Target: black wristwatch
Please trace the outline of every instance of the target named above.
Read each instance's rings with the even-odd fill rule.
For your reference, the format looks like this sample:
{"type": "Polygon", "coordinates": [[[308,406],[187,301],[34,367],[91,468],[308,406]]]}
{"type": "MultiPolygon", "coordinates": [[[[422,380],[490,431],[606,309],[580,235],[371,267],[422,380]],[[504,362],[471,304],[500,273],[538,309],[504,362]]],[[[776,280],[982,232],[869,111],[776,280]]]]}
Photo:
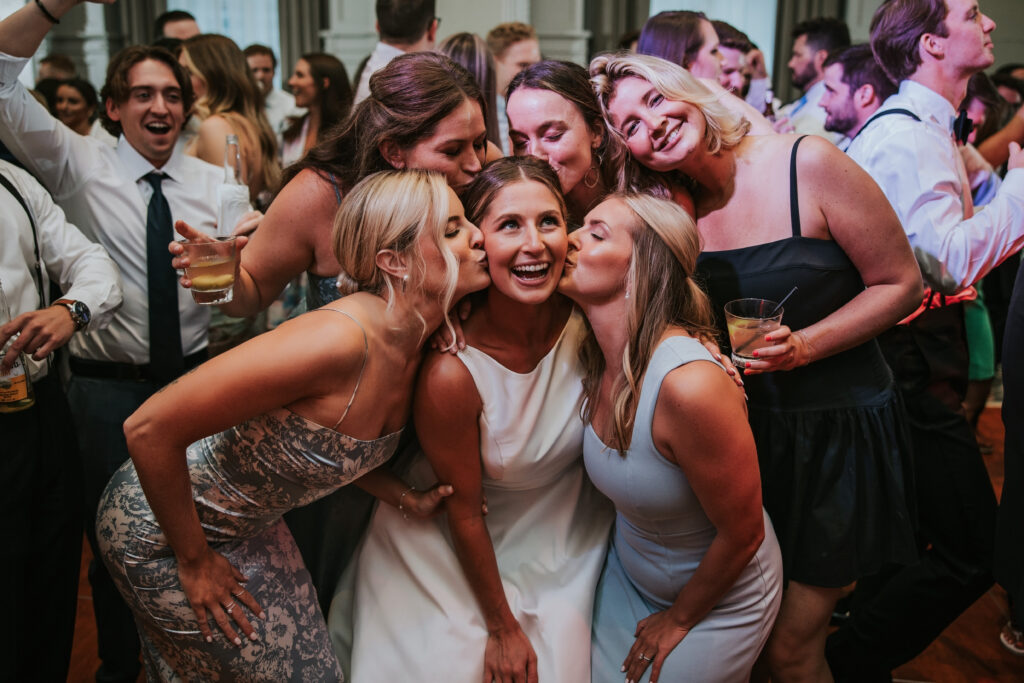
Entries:
{"type": "Polygon", "coordinates": [[[84,303],[80,301],[68,299],[60,299],[53,302],[53,305],[61,305],[67,308],[71,316],[76,332],[82,329],[89,323],[91,316],[88,306],[84,303]]]}

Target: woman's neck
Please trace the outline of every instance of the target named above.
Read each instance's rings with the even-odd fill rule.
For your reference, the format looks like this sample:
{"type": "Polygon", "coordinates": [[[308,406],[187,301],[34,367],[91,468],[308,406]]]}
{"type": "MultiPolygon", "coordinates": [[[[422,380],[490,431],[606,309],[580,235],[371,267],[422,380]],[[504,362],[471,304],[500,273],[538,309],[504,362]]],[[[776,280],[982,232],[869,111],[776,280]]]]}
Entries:
{"type": "Polygon", "coordinates": [[[486,291],[486,301],[479,330],[484,332],[482,336],[487,345],[506,346],[517,346],[521,348],[548,348],[551,337],[561,333],[568,311],[572,305],[562,295],[555,293],[544,302],[537,304],[522,303],[505,295],[492,286],[486,291]]]}
{"type": "Polygon", "coordinates": [[[697,186],[694,199],[698,218],[728,203],[732,196],[735,187],[736,159],[735,149],[726,149],[713,154],[703,151],[699,154],[691,155],[676,169],[693,179],[697,186]]]}
{"type": "Polygon", "coordinates": [[[92,123],[87,119],[77,125],[73,130],[80,135],[86,136],[91,135],[92,123]]]}
{"type": "Polygon", "coordinates": [[[594,187],[587,187],[586,183],[582,180],[565,195],[566,204],[571,224],[580,225],[587,213],[603,199],[609,193],[600,177],[594,187]]]}
{"type": "Polygon", "coordinates": [[[307,136],[305,142],[305,148],[308,149],[314,146],[319,135],[321,120],[321,112],[319,106],[314,105],[309,108],[307,117],[308,127],[307,136]]]}
{"type": "Polygon", "coordinates": [[[619,376],[622,372],[622,356],[628,340],[628,332],[626,322],[628,315],[628,300],[624,296],[610,302],[585,306],[581,306],[593,331],[597,342],[605,359],[605,375],[610,376],[619,376]]]}

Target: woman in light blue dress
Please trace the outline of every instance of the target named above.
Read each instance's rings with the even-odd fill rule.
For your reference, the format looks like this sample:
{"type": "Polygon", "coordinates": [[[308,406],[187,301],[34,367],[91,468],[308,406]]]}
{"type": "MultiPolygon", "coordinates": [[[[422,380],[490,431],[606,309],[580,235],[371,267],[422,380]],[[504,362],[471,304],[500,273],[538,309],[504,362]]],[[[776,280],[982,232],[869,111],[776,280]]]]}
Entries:
{"type": "Polygon", "coordinates": [[[572,234],[560,290],[581,306],[591,326],[580,352],[584,368],[584,459],[591,481],[616,504],[616,526],[594,605],[591,681],[649,680],[735,683],[746,679],[771,630],[781,599],[781,557],[777,540],[761,503],[758,463],[741,392],[695,336],[708,332],[712,322],[709,300],[691,279],[700,246],[693,219],[675,203],[647,196],[614,195],[589,212],[582,228],[572,234]]]}

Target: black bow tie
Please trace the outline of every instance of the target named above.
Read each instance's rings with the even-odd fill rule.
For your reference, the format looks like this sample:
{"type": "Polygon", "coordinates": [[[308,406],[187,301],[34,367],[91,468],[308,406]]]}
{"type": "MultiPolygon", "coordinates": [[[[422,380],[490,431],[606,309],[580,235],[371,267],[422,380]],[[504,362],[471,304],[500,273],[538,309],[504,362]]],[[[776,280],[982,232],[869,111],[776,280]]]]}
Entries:
{"type": "Polygon", "coordinates": [[[967,115],[966,110],[961,110],[953,123],[953,134],[956,140],[962,144],[966,144],[969,136],[973,128],[973,121],[967,115]]]}

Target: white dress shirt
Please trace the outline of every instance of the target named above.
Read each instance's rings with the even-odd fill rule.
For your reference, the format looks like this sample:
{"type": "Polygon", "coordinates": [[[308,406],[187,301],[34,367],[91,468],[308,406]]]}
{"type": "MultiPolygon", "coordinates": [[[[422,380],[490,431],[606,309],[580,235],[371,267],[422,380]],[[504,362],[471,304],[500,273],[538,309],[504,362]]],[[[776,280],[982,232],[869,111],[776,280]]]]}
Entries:
{"type": "MultiPolygon", "coordinates": [[[[5,188],[0,188],[0,278],[12,317],[46,307],[49,303],[50,280],[59,282],[65,298],[83,302],[90,310],[90,323],[74,336],[84,335],[106,327],[122,300],[121,280],[118,269],[102,247],[90,241],[73,225],[67,222],[64,212],[54,204],[49,194],[31,175],[10,163],[0,160],[0,174],[7,178],[25,201],[34,218],[37,231],[34,237],[31,222],[23,207],[5,188]],[[41,263],[40,274],[43,301],[41,302],[34,267],[37,246],[41,263]]],[[[27,358],[33,379],[39,379],[46,374],[46,363],[27,358]]]]}
{"type": "Polygon", "coordinates": [[[371,54],[360,76],[360,80],[354,98],[353,106],[357,105],[370,94],[369,79],[375,72],[383,68],[394,58],[406,54],[402,50],[379,41],[371,54]]]}
{"type": "Polygon", "coordinates": [[[294,96],[280,89],[273,89],[265,96],[265,112],[272,130],[278,135],[285,128],[287,118],[297,118],[303,116],[306,112],[305,108],[296,107],[294,96]]]}
{"type": "Polygon", "coordinates": [[[908,116],[896,114],[885,116],[867,125],[853,141],[847,151],[877,182],[893,206],[902,223],[921,269],[926,286],[945,294],[952,294],[971,285],[1010,255],[1024,247],[1024,169],[1010,170],[992,201],[965,219],[960,153],[951,136],[951,125],[956,113],[949,100],[915,81],[904,80],[897,94],[887,99],[878,112],[900,108],[913,112],[922,120],[918,123],[908,116]]]}
{"type": "MultiPolygon", "coordinates": [[[[837,145],[846,137],[841,134],[825,130],[826,112],[819,104],[825,93],[824,81],[820,80],[808,89],[801,98],[782,107],[777,114],[777,118],[787,117],[795,133],[803,135],[810,134],[822,136],[837,145]]],[[[763,112],[763,102],[759,110],[763,112]]]]}
{"type": "MultiPolygon", "coordinates": [[[[70,220],[90,239],[103,245],[121,271],[125,301],[105,330],[74,336],[69,345],[72,355],[91,360],[143,364],[149,363],[149,334],[146,255],[147,204],[153,191],[143,176],[156,169],[121,136],[116,150],[94,138],[77,134],[49,114],[17,79],[27,60],[0,53],[0,138],[15,156],[41,181],[70,220]]],[[[173,220],[182,220],[199,229],[214,235],[217,209],[216,192],[222,176],[222,169],[176,150],[160,171],[168,176],[161,187],[170,207],[173,220]]],[[[193,354],[206,347],[210,313],[207,307],[195,304],[189,291],[182,288],[177,292],[183,354],[193,354]]]]}

